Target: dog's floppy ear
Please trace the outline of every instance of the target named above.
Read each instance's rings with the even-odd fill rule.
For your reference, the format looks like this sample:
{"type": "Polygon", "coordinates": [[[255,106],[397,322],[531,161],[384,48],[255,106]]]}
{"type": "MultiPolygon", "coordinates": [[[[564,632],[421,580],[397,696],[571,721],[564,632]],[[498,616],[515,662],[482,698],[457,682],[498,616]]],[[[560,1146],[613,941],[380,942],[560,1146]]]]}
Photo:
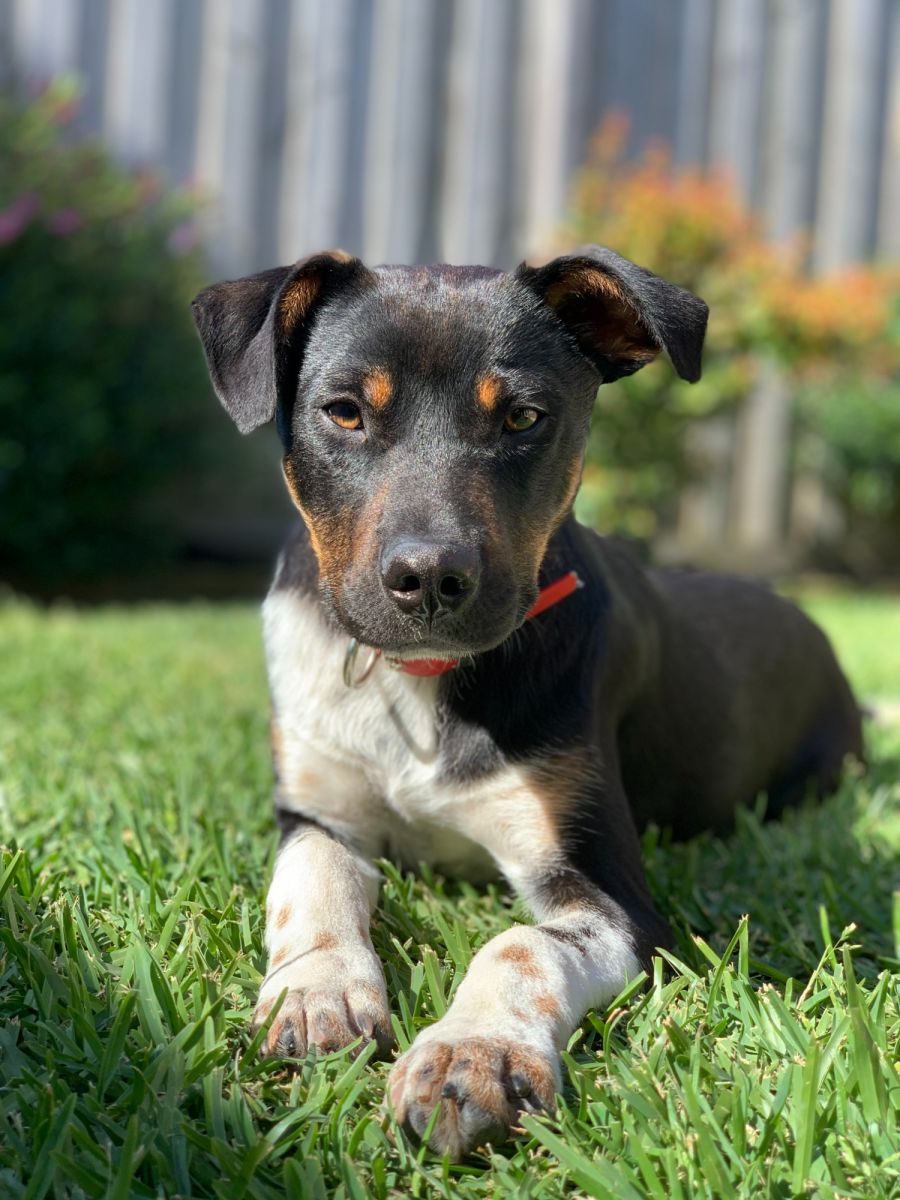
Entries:
{"type": "Polygon", "coordinates": [[[275,415],[285,381],[299,369],[304,347],[315,317],[322,305],[344,287],[370,285],[375,277],[359,260],[337,250],[314,255],[288,267],[275,268],[241,279],[215,284],[199,294],[191,305],[216,394],[243,434],[271,420],[275,415]]]}
{"type": "Polygon", "coordinates": [[[533,291],[553,310],[575,338],[582,352],[594,363],[605,383],[636,372],[664,349],[680,377],[694,383],[701,375],[701,355],[708,314],[707,304],[688,291],[671,284],[604,247],[588,245],[575,254],[557,258],[543,266],[534,268],[521,264],[514,276],[533,291]]]}

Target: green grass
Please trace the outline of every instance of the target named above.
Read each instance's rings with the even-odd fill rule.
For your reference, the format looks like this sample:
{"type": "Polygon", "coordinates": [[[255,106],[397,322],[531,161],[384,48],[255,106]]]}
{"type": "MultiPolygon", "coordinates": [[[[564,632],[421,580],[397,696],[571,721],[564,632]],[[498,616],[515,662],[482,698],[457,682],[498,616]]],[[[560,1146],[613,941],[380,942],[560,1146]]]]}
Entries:
{"type": "MultiPolygon", "coordinates": [[[[216,1197],[514,1196],[683,1197],[900,1196],[897,911],[890,906],[900,843],[900,726],[872,729],[872,768],[824,806],[765,827],[749,814],[735,837],[667,848],[651,837],[645,847],[654,890],[678,930],[677,956],[643,991],[632,988],[608,1012],[591,1014],[569,1046],[565,1100],[552,1120],[527,1120],[528,1134],[512,1146],[453,1167],[408,1147],[383,1110],[385,1065],[341,1053],[290,1071],[284,1063],[258,1061],[246,1030],[263,964],[262,902],[272,855],[266,693],[256,613],[247,607],[42,612],[13,603],[0,610],[0,1007],[0,1197],[216,1197]]],[[[388,881],[373,933],[386,968],[400,1046],[445,1007],[475,947],[524,914],[497,889],[484,892],[429,877],[415,881],[386,867],[388,881]]],[[[900,695],[900,600],[816,595],[809,606],[828,626],[862,695],[895,702],[900,695]]]]}

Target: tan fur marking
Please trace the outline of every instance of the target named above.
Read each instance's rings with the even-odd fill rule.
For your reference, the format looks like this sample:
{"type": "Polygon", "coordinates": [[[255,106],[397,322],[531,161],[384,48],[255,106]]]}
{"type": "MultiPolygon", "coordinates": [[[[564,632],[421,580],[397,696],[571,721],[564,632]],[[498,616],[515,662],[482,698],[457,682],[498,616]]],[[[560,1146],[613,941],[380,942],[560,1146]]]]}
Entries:
{"type": "Polygon", "coordinates": [[[587,265],[569,268],[565,277],[549,287],[546,294],[546,302],[554,308],[565,299],[574,296],[582,296],[601,295],[609,299],[626,303],[625,297],[616,281],[600,269],[587,265]]]}
{"type": "Polygon", "coordinates": [[[273,719],[270,726],[270,732],[272,755],[273,762],[276,779],[280,780],[283,776],[284,748],[284,740],[281,728],[277,721],[273,719]]]}
{"type": "Polygon", "coordinates": [[[532,952],[526,947],[514,944],[510,944],[499,951],[497,956],[500,961],[509,963],[521,974],[528,977],[537,978],[542,977],[542,972],[536,964],[532,952]]]}
{"type": "Polygon", "coordinates": [[[546,994],[542,994],[537,997],[534,1002],[535,1009],[540,1015],[555,1021],[560,1017],[561,1011],[560,1006],[553,996],[546,994]]]}
{"type": "Polygon", "coordinates": [[[379,368],[369,372],[364,381],[363,386],[368,401],[376,410],[383,410],[390,402],[392,395],[392,378],[387,370],[379,368]]]}
{"type": "Polygon", "coordinates": [[[569,269],[565,277],[549,287],[546,293],[546,301],[553,309],[577,305],[594,296],[606,300],[606,305],[602,315],[602,336],[597,337],[597,344],[610,359],[634,361],[644,365],[658,355],[660,350],[616,281],[599,268],[585,265],[569,269]]]}
{"type": "Polygon", "coordinates": [[[311,544],[318,562],[322,580],[338,585],[348,569],[352,557],[354,516],[350,510],[340,510],[326,518],[316,518],[305,508],[300,499],[296,476],[296,468],[291,458],[284,457],[282,464],[285,481],[294,504],[307,526],[311,544]]]}
{"type": "Polygon", "coordinates": [[[280,315],[284,329],[289,329],[304,319],[314,303],[321,287],[321,279],[316,275],[299,278],[286,286],[280,302],[280,315]]]}
{"type": "Polygon", "coordinates": [[[507,1065],[510,1072],[519,1072],[525,1074],[531,1081],[538,1099],[547,1110],[552,1109],[555,1090],[555,1082],[551,1065],[542,1055],[524,1046],[514,1045],[508,1051],[507,1065]]]}
{"type": "Polygon", "coordinates": [[[285,481],[294,504],[306,524],[311,544],[319,565],[320,579],[339,590],[353,560],[374,562],[376,555],[376,533],[388,492],[388,485],[382,486],[358,514],[347,507],[326,516],[315,516],[307,510],[300,499],[295,464],[287,456],[282,463],[285,481]]]}
{"type": "Polygon", "coordinates": [[[554,754],[529,770],[529,776],[548,823],[559,834],[566,824],[575,806],[596,780],[596,771],[585,752],[578,750],[554,754]]]}
{"type": "Polygon", "coordinates": [[[315,951],[322,951],[335,949],[338,943],[336,938],[333,934],[326,932],[321,932],[314,938],[311,949],[315,951]]]}
{"type": "Polygon", "coordinates": [[[495,409],[500,399],[502,391],[502,380],[495,376],[485,375],[479,378],[476,384],[476,400],[480,407],[489,413],[495,409]]]}
{"type": "Polygon", "coordinates": [[[281,947],[272,957],[270,963],[270,968],[279,966],[282,963],[288,958],[290,951],[288,947],[281,947]]]}
{"type": "MultiPolygon", "coordinates": [[[[306,317],[315,302],[322,287],[322,276],[317,273],[308,273],[287,285],[281,298],[279,314],[283,330],[287,331],[306,317]]],[[[342,250],[327,251],[325,256],[342,265],[349,263],[353,260],[353,256],[342,250]]]]}
{"type": "Polygon", "coordinates": [[[282,929],[290,922],[293,914],[293,910],[289,904],[285,904],[280,909],[273,922],[275,929],[282,929]]]}

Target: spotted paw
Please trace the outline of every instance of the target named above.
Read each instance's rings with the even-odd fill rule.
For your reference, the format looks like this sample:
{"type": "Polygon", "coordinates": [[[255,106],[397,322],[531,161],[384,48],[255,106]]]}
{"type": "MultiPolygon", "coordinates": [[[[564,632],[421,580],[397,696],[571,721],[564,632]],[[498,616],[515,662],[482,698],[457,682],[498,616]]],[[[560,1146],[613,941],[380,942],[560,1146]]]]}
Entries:
{"type": "MultiPolygon", "coordinates": [[[[375,1040],[380,1055],[386,1055],[393,1044],[390,1019],[383,991],[370,982],[350,983],[345,989],[314,987],[293,989],[288,992],[266,1035],[261,1047],[262,1054],[303,1058],[311,1047],[322,1053],[333,1052],[362,1039],[361,1047],[375,1040]]],[[[278,996],[265,997],[265,992],[254,1013],[253,1028],[258,1028],[267,1018],[278,996]]]]}
{"type": "Polygon", "coordinates": [[[500,1037],[467,1037],[442,1041],[438,1032],[431,1040],[415,1043],[396,1063],[389,1077],[389,1098],[394,1111],[406,1132],[420,1142],[437,1107],[439,1111],[428,1143],[431,1149],[457,1160],[480,1145],[504,1141],[518,1121],[519,1113],[552,1109],[557,1082],[556,1060],[537,1048],[500,1037]]]}

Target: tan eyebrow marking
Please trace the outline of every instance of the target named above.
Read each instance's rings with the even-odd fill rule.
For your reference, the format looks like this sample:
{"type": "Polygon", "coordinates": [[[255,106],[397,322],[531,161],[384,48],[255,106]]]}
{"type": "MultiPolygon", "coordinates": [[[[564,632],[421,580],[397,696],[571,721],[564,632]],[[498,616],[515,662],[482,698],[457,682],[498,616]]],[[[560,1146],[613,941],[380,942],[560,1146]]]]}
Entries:
{"type": "Polygon", "coordinates": [[[495,376],[485,375],[479,378],[476,385],[476,401],[486,411],[490,412],[495,408],[499,401],[502,389],[502,381],[495,376]]]}
{"type": "Polygon", "coordinates": [[[386,370],[380,368],[369,372],[364,381],[364,389],[369,403],[375,408],[380,410],[386,407],[392,397],[392,381],[390,375],[386,370]]]}

